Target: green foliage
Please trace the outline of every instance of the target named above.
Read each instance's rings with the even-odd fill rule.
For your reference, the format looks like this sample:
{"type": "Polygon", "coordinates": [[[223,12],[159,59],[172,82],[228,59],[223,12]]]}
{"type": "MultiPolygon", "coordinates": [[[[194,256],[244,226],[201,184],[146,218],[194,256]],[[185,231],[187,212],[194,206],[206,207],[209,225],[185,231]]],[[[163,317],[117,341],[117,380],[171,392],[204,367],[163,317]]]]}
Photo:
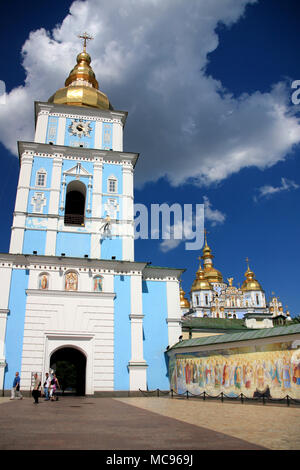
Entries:
{"type": "Polygon", "coordinates": [[[291,323],[300,323],[300,316],[295,317],[293,318],[291,323]]]}

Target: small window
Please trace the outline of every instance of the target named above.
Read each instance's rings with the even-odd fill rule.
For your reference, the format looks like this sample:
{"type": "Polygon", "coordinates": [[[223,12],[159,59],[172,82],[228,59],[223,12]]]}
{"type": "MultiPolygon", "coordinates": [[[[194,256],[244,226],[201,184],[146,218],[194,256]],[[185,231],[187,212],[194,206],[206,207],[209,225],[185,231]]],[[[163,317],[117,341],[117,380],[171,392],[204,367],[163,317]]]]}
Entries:
{"type": "Polygon", "coordinates": [[[45,170],[42,169],[38,171],[36,175],[36,186],[45,187],[46,185],[46,178],[47,174],[45,170]]]}
{"type": "Polygon", "coordinates": [[[117,191],[117,180],[114,176],[108,178],[108,192],[112,193],[116,193],[117,191]]]}
{"type": "Polygon", "coordinates": [[[256,304],[259,305],[259,297],[260,296],[256,295],[256,304]]]}
{"type": "Polygon", "coordinates": [[[209,296],[205,295],[205,304],[208,305],[208,297],[209,296]]]}

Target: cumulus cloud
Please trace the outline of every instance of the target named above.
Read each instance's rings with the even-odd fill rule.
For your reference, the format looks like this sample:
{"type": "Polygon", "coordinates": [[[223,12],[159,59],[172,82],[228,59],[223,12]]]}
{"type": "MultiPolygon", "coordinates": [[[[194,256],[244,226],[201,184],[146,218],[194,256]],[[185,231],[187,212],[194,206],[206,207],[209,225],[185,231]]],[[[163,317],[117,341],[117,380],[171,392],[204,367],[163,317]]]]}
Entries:
{"type": "Polygon", "coordinates": [[[226,215],[217,209],[212,209],[212,205],[207,196],[204,196],[204,206],[205,220],[210,222],[212,226],[216,226],[215,225],[224,223],[226,218],[226,215]]]}
{"type": "Polygon", "coordinates": [[[254,200],[256,201],[259,199],[264,198],[268,198],[280,192],[294,190],[299,188],[299,185],[293,181],[283,177],[281,179],[281,185],[277,186],[267,185],[265,185],[257,189],[258,194],[254,196],[254,200]]]}
{"type": "MultiPolygon", "coordinates": [[[[163,231],[166,238],[160,243],[159,247],[162,252],[167,252],[176,248],[184,241],[186,250],[199,250],[202,248],[204,240],[204,228],[208,223],[212,226],[216,226],[218,224],[223,224],[226,219],[226,215],[219,210],[212,207],[212,204],[207,196],[203,196],[203,202],[202,209],[195,212],[191,211],[188,217],[187,212],[182,211],[183,218],[177,221],[173,224],[168,224],[163,231]]],[[[199,210],[200,203],[198,207],[199,210]]]]}
{"type": "Polygon", "coordinates": [[[164,177],[174,186],[189,182],[198,185],[208,185],[222,180],[243,168],[250,166],[266,168],[285,158],[300,141],[300,126],[290,107],[290,92],[284,83],[276,83],[268,93],[256,92],[235,97],[217,80],[207,74],[208,55],[218,47],[217,24],[222,23],[229,27],[241,18],[247,5],[256,2],[252,0],[169,0],[113,0],[109,2],[102,0],[76,1],[71,6],[70,11],[62,23],[52,31],[41,29],[31,32],[22,49],[23,63],[26,73],[26,83],[6,95],[7,106],[0,106],[0,140],[13,154],[17,154],[16,140],[33,140],[33,101],[46,101],[58,88],[62,87],[81,47],[77,34],[87,31],[95,37],[87,46],[100,88],[107,93],[115,109],[127,110],[129,114],[125,130],[125,150],[141,152],[141,157],[137,166],[135,181],[138,185],[164,177]]]}

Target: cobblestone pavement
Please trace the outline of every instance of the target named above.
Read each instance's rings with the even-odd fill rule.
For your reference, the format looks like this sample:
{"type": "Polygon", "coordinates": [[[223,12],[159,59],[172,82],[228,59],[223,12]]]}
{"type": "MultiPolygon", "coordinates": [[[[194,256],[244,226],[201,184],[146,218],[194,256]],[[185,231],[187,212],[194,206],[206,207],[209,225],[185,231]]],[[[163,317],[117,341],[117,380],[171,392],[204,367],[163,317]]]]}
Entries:
{"type": "MultiPolygon", "coordinates": [[[[211,406],[201,408],[202,419],[193,423],[181,419],[186,410],[187,416],[196,415],[195,406],[191,403],[149,398],[144,399],[134,398],[123,400],[113,398],[61,397],[58,402],[45,402],[42,398],[37,406],[30,397],[17,400],[1,399],[0,412],[0,450],[162,450],[213,450],[217,449],[236,450],[265,450],[263,443],[253,442],[249,438],[243,439],[241,435],[231,436],[224,424],[223,412],[227,409],[218,404],[215,408],[214,414],[217,421],[214,429],[210,428],[210,418],[204,419],[204,416],[213,413],[211,406]],[[217,410],[220,410],[220,421],[217,410]]],[[[230,413],[226,414],[230,428],[232,419],[230,413]]],[[[289,416],[293,417],[293,410],[284,410],[289,416]]],[[[266,423],[263,419],[261,424],[266,430],[266,423]]],[[[241,427],[247,427],[244,422],[241,427]]]]}
{"type": "Polygon", "coordinates": [[[232,437],[239,438],[253,444],[258,444],[272,450],[300,450],[300,407],[289,407],[282,405],[278,406],[270,405],[229,403],[217,401],[208,401],[179,399],[161,398],[138,397],[136,398],[118,398],[119,401],[150,411],[210,430],[220,432],[232,437]]]}

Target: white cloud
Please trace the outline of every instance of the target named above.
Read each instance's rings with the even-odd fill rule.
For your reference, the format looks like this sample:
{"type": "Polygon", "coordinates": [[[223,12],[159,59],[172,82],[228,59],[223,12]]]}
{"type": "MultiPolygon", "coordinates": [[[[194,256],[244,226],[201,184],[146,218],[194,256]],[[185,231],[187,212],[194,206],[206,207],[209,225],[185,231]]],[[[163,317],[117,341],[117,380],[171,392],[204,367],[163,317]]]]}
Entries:
{"type": "Polygon", "coordinates": [[[226,216],[226,215],[217,209],[212,209],[212,205],[207,196],[204,196],[204,208],[205,220],[210,222],[213,227],[219,223],[221,224],[225,222],[226,216]]]}
{"type": "Polygon", "coordinates": [[[208,222],[213,226],[225,223],[226,215],[217,209],[213,209],[208,197],[204,195],[203,199],[204,207],[204,217],[202,218],[199,213],[197,214],[193,213],[191,217],[187,217],[181,221],[177,221],[174,225],[167,225],[165,232],[169,237],[164,239],[159,245],[161,252],[168,252],[178,247],[181,243],[194,240],[194,241],[191,245],[192,249],[198,250],[203,247],[204,236],[203,238],[204,228],[208,222]],[[178,238],[175,234],[182,233],[182,237],[178,238]],[[201,236],[199,236],[199,232],[201,232],[201,236]]]}
{"type": "Polygon", "coordinates": [[[265,185],[259,188],[257,188],[258,195],[253,197],[255,201],[256,201],[261,198],[268,198],[280,192],[284,191],[288,191],[298,189],[300,186],[296,183],[293,181],[283,177],[281,179],[281,185],[276,187],[275,187],[271,185],[265,185]]]}
{"type": "Polygon", "coordinates": [[[0,106],[0,140],[13,154],[17,154],[16,140],[33,140],[33,104],[35,100],[46,101],[64,82],[75,63],[76,54],[82,49],[77,35],[86,30],[96,38],[88,44],[88,50],[92,58],[92,65],[101,88],[108,95],[115,108],[128,110],[129,114],[125,130],[125,150],[141,152],[141,157],[136,169],[136,184],[140,185],[147,181],[155,181],[164,176],[175,186],[188,181],[198,185],[208,185],[222,180],[243,168],[250,166],[266,168],[285,158],[300,141],[300,127],[289,106],[290,92],[283,83],[276,83],[268,93],[255,92],[234,98],[219,81],[206,74],[208,54],[217,48],[219,39],[215,30],[220,21],[230,27],[244,14],[246,4],[255,3],[251,0],[171,0],[114,0],[109,2],[102,0],[74,1],[62,24],[50,32],[42,28],[31,33],[22,50],[26,79],[25,84],[11,91],[6,97],[6,106],[0,106]]]}

